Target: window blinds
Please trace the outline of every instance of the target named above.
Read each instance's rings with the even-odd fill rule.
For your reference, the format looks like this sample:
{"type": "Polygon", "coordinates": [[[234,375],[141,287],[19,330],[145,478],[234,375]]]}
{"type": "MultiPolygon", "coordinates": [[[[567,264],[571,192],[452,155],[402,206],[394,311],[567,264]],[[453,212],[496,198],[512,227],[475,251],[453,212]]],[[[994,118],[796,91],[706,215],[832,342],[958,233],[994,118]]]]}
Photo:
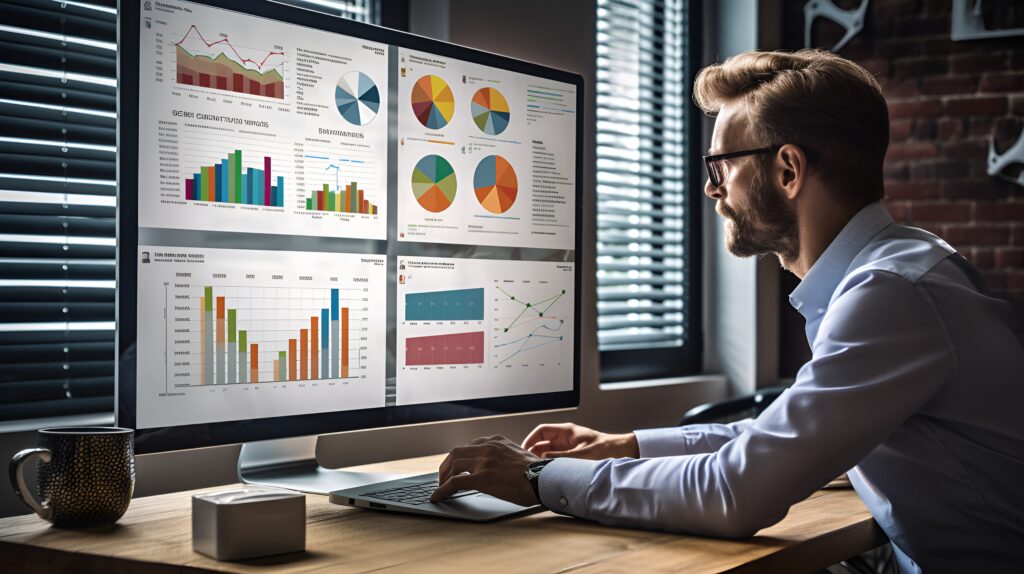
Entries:
{"type": "Polygon", "coordinates": [[[685,84],[687,9],[683,0],[597,0],[597,86],[596,90],[598,342],[601,352],[680,347],[686,340],[685,235],[687,142],[684,121],[688,97],[685,84]]]}

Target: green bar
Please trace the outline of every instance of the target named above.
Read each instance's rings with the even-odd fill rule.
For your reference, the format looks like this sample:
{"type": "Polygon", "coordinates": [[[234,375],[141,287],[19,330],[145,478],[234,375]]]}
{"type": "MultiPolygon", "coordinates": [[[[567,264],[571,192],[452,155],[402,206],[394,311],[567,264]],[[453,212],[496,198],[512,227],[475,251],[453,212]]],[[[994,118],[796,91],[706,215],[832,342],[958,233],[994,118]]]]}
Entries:
{"type": "Polygon", "coordinates": [[[228,342],[232,343],[236,342],[236,309],[227,309],[228,317],[228,342]]]}
{"type": "Polygon", "coordinates": [[[236,185],[236,165],[237,163],[235,153],[228,153],[228,181],[229,193],[234,197],[240,197],[236,185]]]}
{"type": "Polygon", "coordinates": [[[286,351],[279,351],[279,371],[280,371],[277,375],[279,381],[283,381],[287,380],[287,367],[286,363],[287,359],[287,355],[286,351]]]}
{"type": "MultiPolygon", "coordinates": [[[[248,352],[247,343],[247,330],[238,330],[238,348],[239,352],[248,352]]],[[[247,368],[247,365],[242,367],[247,368]]]]}
{"type": "Polygon", "coordinates": [[[205,286],[204,291],[204,299],[205,311],[213,311],[213,301],[212,286],[205,286]]]}
{"type": "Polygon", "coordinates": [[[335,192],[327,192],[325,200],[325,207],[327,211],[335,211],[335,192]]]}
{"type": "MultiPolygon", "coordinates": [[[[233,182],[233,187],[236,197],[241,197],[242,192],[241,185],[242,154],[240,150],[236,150],[232,155],[234,159],[232,172],[233,182]]],[[[253,202],[256,203],[255,198],[253,198],[253,202]]],[[[262,199],[259,203],[262,203],[262,199]]]]}
{"type": "Polygon", "coordinates": [[[313,210],[312,202],[312,198],[307,198],[306,201],[306,209],[309,210],[313,210]]]}
{"type": "Polygon", "coordinates": [[[351,184],[350,201],[350,213],[359,213],[360,206],[358,204],[358,195],[357,182],[353,181],[351,184]]]}

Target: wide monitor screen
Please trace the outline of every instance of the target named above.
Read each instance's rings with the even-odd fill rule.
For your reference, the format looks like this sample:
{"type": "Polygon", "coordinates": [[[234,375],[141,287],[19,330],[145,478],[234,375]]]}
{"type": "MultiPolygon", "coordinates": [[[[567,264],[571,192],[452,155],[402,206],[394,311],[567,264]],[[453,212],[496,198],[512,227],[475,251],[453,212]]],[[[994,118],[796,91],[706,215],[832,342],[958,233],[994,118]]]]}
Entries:
{"type": "Polygon", "coordinates": [[[580,159],[582,80],[576,75],[299,9],[261,2],[160,0],[127,7],[121,15],[119,119],[118,376],[119,422],[137,428],[140,452],[572,406],[578,405],[580,159]]]}

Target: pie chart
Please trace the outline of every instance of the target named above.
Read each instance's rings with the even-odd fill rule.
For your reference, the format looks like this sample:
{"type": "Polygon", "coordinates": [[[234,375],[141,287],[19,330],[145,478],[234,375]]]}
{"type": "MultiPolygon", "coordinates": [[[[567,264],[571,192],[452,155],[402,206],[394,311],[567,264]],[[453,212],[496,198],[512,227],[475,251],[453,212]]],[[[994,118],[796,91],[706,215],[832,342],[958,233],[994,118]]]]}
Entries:
{"type": "Polygon", "coordinates": [[[506,99],[497,89],[486,87],[476,91],[471,101],[471,112],[474,122],[480,130],[489,135],[497,135],[501,133],[507,128],[510,117],[510,111],[506,99]]]}
{"type": "Polygon", "coordinates": [[[417,202],[426,210],[437,214],[447,209],[454,200],[457,189],[457,181],[453,167],[446,159],[438,155],[427,155],[417,162],[412,173],[412,189],[417,202]]]}
{"type": "Polygon", "coordinates": [[[513,205],[517,196],[518,183],[516,174],[510,163],[503,157],[496,155],[484,157],[475,169],[474,182],[475,194],[481,206],[491,213],[500,214],[507,212],[513,205]]]}
{"type": "Polygon", "coordinates": [[[433,75],[426,75],[417,80],[412,89],[411,102],[414,114],[420,123],[429,129],[439,129],[444,127],[451,121],[454,111],[454,97],[448,84],[440,77],[433,75]]]}
{"type": "Polygon", "coordinates": [[[347,72],[338,82],[335,91],[336,105],[342,117],[351,124],[361,126],[368,124],[375,118],[380,107],[380,96],[377,86],[366,74],[356,71],[347,72]]]}

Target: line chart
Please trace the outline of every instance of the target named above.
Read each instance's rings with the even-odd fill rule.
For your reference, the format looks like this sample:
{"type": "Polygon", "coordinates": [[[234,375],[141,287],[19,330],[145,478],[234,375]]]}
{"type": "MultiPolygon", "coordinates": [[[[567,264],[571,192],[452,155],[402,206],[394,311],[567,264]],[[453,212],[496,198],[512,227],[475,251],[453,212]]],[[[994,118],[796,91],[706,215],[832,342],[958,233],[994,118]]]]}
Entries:
{"type": "Polygon", "coordinates": [[[175,43],[176,46],[182,46],[185,41],[194,30],[202,42],[209,48],[222,43],[231,48],[236,58],[236,61],[243,65],[249,63],[255,64],[258,70],[262,70],[263,65],[274,55],[285,55],[285,51],[267,51],[267,54],[262,61],[258,62],[253,59],[243,57],[231,43],[229,39],[226,35],[221,39],[211,43],[202,34],[193,23],[180,41],[175,43]]]}
{"type": "Polygon", "coordinates": [[[516,356],[562,342],[566,339],[562,331],[565,326],[565,319],[551,309],[568,295],[564,288],[554,294],[538,300],[532,300],[514,295],[498,284],[495,289],[500,293],[495,298],[496,307],[494,335],[492,345],[496,362],[495,366],[507,363],[516,356]]]}

